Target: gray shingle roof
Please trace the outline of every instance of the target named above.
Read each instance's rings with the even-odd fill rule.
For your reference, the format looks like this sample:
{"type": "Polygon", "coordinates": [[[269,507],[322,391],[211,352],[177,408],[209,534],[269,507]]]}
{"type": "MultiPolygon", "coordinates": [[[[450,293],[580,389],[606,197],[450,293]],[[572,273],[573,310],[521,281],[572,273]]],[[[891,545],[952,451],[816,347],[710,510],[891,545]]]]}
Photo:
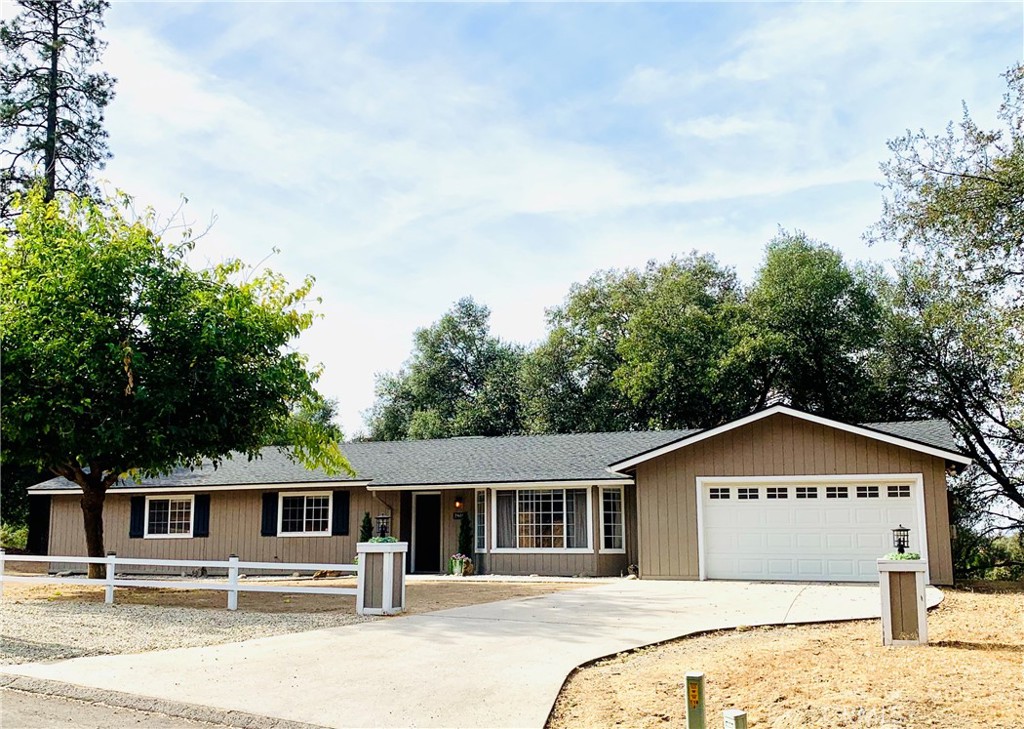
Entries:
{"type": "MultiPolygon", "coordinates": [[[[194,489],[216,486],[326,482],[371,481],[374,486],[434,485],[541,481],[608,480],[622,477],[606,471],[606,466],[692,435],[696,430],[649,431],[494,437],[472,437],[429,440],[344,443],[341,448],[356,471],[356,476],[329,476],[321,470],[307,470],[276,448],[264,448],[260,458],[250,461],[243,457],[226,460],[215,470],[211,465],[195,470],[179,469],[161,478],[116,484],[113,489],[149,487],[182,487],[194,489]]],[[[943,420],[926,420],[867,424],[863,426],[950,451],[957,451],[949,426],[943,420]]],[[[32,487],[37,490],[76,489],[76,485],[62,478],[55,478],[32,487]]]]}

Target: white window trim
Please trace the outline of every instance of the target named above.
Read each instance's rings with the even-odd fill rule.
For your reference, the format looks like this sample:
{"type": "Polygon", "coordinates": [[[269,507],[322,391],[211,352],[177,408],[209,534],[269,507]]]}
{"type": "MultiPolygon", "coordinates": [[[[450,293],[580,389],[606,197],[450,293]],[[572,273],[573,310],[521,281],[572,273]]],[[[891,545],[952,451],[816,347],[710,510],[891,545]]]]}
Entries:
{"type": "Polygon", "coordinates": [[[474,496],[474,552],[480,554],[484,554],[488,552],[488,517],[487,500],[488,498],[487,489],[475,489],[474,496]],[[477,517],[482,514],[483,518],[483,547],[480,546],[480,540],[479,525],[477,522],[477,517]],[[482,510],[480,508],[480,496],[483,495],[484,506],[482,510]]]}
{"type": "MultiPolygon", "coordinates": [[[[795,485],[799,484],[810,485],[844,484],[868,485],[909,484],[911,488],[911,498],[915,499],[918,517],[917,528],[921,536],[919,540],[921,558],[928,564],[928,536],[925,509],[923,473],[904,473],[902,474],[871,474],[788,476],[717,477],[697,476],[695,482],[697,514],[698,566],[698,579],[702,581],[707,580],[706,571],[706,554],[704,528],[704,489],[712,485],[757,483],[767,485],[782,484],[795,485]]],[[[926,584],[930,584],[930,564],[925,575],[926,584]]]]}
{"type": "MultiPolygon", "coordinates": [[[[277,537],[330,537],[333,518],[333,491],[307,491],[305,492],[280,492],[278,496],[277,537]],[[328,498],[328,508],[327,527],[326,531],[306,532],[282,532],[283,520],[283,498],[306,497],[311,496],[328,498]]],[[[305,523],[305,508],[304,506],[303,523],[305,523]]]]}
{"type": "MultiPolygon", "coordinates": [[[[491,506],[491,523],[495,528],[490,529],[492,533],[490,553],[498,554],[594,554],[593,486],[579,485],[553,488],[548,486],[535,486],[531,488],[514,487],[510,488],[496,488],[492,489],[491,506]],[[587,548],[503,548],[497,546],[497,491],[509,491],[516,492],[523,491],[568,490],[575,488],[586,488],[587,498],[587,548]]],[[[518,541],[519,524],[518,519],[518,494],[516,500],[517,507],[515,513],[516,518],[515,529],[518,541]]]]}
{"type": "Polygon", "coordinates": [[[195,510],[194,495],[188,494],[181,494],[179,495],[168,495],[146,496],[145,500],[144,517],[144,538],[149,539],[185,539],[193,537],[195,516],[195,510]],[[149,523],[149,505],[152,500],[163,501],[182,501],[189,500],[190,506],[189,529],[187,533],[177,534],[150,534],[149,523]]]}
{"type": "Polygon", "coordinates": [[[626,554],[626,525],[625,510],[626,506],[625,497],[625,492],[623,487],[615,486],[617,487],[600,487],[600,517],[599,554],[626,554]],[[619,548],[604,548],[604,528],[605,524],[604,495],[606,491],[618,491],[620,498],[620,523],[622,535],[622,541],[623,547],[619,548]]]}

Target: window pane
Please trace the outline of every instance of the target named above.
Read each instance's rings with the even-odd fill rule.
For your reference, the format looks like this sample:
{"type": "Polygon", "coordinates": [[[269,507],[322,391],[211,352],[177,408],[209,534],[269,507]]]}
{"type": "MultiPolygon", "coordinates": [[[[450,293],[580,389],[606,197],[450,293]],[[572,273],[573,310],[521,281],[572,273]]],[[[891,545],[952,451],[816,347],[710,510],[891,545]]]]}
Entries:
{"type": "Polygon", "coordinates": [[[565,547],[565,495],[563,490],[517,491],[518,537],[518,547],[523,548],[546,548],[565,547]]]}
{"type": "Polygon", "coordinates": [[[166,499],[151,499],[148,503],[148,534],[161,535],[165,535],[169,533],[170,500],[166,499]]]}
{"type": "Polygon", "coordinates": [[[495,491],[497,512],[497,547],[502,548],[516,548],[516,495],[514,491],[495,491]]]}
{"type": "Polygon", "coordinates": [[[584,548],[588,547],[589,532],[587,514],[587,488],[571,489],[565,491],[566,507],[566,548],[584,548]]]}
{"type": "Polygon", "coordinates": [[[623,524],[622,489],[604,489],[602,494],[603,516],[603,549],[624,549],[623,524]]]}
{"type": "Polygon", "coordinates": [[[477,551],[485,551],[487,542],[486,535],[486,491],[477,489],[476,494],[475,525],[475,547],[477,551]]]}
{"type": "Polygon", "coordinates": [[[329,529],[329,505],[330,497],[325,495],[323,496],[305,496],[305,532],[327,532],[329,529]]]}
{"type": "Polygon", "coordinates": [[[189,534],[191,530],[191,499],[180,499],[178,500],[169,500],[169,528],[168,533],[173,534],[189,534]]]}
{"type": "Polygon", "coordinates": [[[300,496],[287,496],[282,497],[281,508],[282,512],[281,525],[281,533],[301,533],[303,530],[304,522],[303,518],[304,512],[304,497],[300,496]]]}

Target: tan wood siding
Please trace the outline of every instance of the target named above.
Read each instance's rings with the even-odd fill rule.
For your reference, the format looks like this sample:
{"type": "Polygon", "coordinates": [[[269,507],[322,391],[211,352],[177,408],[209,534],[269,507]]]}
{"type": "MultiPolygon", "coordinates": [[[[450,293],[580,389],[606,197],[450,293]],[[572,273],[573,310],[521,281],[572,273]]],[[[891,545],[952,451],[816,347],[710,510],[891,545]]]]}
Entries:
{"type": "Polygon", "coordinates": [[[890,611],[892,636],[893,640],[918,640],[919,636],[917,591],[916,574],[912,572],[893,571],[888,573],[890,584],[890,611]]]}
{"type": "MultiPolygon", "coordinates": [[[[104,540],[106,549],[121,556],[138,558],[222,560],[235,553],[243,560],[255,561],[351,563],[355,556],[361,518],[366,511],[374,515],[386,510],[364,487],[350,488],[349,531],[348,536],[310,537],[264,537],[260,535],[263,491],[242,491],[212,492],[210,500],[210,536],[203,538],[129,538],[130,495],[109,493],[104,508],[104,540]]],[[[85,556],[86,552],[82,515],[78,496],[54,496],[52,502],[49,555],[85,556]]]]}
{"type": "Polygon", "coordinates": [[[799,419],[780,413],[637,465],[636,475],[638,511],[639,563],[642,576],[650,578],[698,579],[696,483],[697,476],[780,476],[882,474],[894,473],[922,474],[931,581],[935,584],[952,584],[952,568],[944,459],[799,419]]]}

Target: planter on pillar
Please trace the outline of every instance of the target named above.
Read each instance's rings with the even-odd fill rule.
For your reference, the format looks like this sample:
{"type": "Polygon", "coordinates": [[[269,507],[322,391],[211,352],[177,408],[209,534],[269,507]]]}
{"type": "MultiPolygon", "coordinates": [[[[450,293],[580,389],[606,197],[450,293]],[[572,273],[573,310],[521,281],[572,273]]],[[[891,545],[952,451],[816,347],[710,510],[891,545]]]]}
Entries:
{"type": "Polygon", "coordinates": [[[922,559],[899,560],[877,559],[881,592],[881,611],[884,645],[917,645],[927,643],[927,610],[925,593],[927,561],[922,559]]]}
{"type": "Polygon", "coordinates": [[[357,613],[361,615],[394,615],[404,612],[406,602],[405,577],[408,542],[359,542],[356,547],[359,560],[358,569],[357,613]]]}

